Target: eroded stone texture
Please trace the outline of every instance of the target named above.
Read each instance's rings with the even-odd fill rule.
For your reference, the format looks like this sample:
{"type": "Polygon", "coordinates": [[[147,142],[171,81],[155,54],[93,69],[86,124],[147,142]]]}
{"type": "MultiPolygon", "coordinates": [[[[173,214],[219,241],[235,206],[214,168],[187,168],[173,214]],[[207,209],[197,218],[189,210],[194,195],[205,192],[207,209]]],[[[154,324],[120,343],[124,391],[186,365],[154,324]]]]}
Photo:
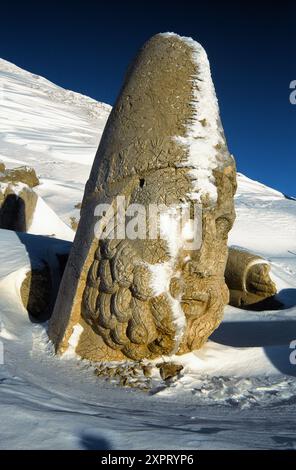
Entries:
{"type": "MultiPolygon", "coordinates": [[[[205,54],[202,48],[193,41],[170,34],[155,36],[146,43],[130,67],[121,92],[107,122],[86,188],[77,233],[61,285],[53,316],[50,323],[49,334],[59,352],[65,351],[75,326],[79,323],[84,328],[75,351],[83,357],[95,360],[108,360],[153,358],[174,353],[180,354],[201,347],[222,319],[223,309],[228,300],[228,291],[224,278],[227,255],[227,235],[234,221],[233,197],[236,187],[235,164],[227,149],[205,54]],[[95,222],[94,211],[97,204],[106,203],[114,206],[117,195],[125,196],[127,204],[138,203],[147,208],[149,204],[162,204],[175,208],[198,201],[202,207],[202,240],[200,249],[189,250],[181,243],[173,254],[168,239],[107,239],[98,241],[94,235],[95,222]],[[168,277],[164,283],[160,273],[168,277]]],[[[115,231],[111,225],[110,235],[115,231]]]]}
{"type": "Polygon", "coordinates": [[[253,305],[273,296],[278,292],[275,284],[270,277],[270,266],[268,262],[259,256],[251,253],[247,251],[230,248],[225,273],[226,282],[230,292],[230,298],[229,303],[234,306],[241,307],[253,305]]]}

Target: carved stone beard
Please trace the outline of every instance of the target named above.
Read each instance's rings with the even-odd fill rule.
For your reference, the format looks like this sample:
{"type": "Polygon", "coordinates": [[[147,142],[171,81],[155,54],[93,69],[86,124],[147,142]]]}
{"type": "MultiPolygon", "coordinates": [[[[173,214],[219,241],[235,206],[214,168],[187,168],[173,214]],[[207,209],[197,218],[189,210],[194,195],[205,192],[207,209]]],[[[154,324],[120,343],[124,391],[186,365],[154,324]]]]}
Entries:
{"type": "MultiPolygon", "coordinates": [[[[196,92],[194,80],[198,73],[192,44],[175,35],[156,35],[143,47],[129,71],[120,95],[107,123],[86,188],[78,230],[50,327],[50,335],[60,352],[65,350],[74,325],[78,322],[84,327],[76,351],[80,356],[95,360],[141,359],[186,352],[201,346],[221,321],[224,307],[228,300],[228,291],[223,278],[227,256],[227,235],[234,221],[233,197],[236,186],[235,164],[227,149],[221,123],[217,122],[219,140],[215,148],[218,164],[212,169],[211,184],[217,191],[216,201],[200,191],[202,210],[203,235],[200,249],[188,251],[181,246],[174,257],[170,252],[167,240],[96,240],[93,235],[94,225],[94,208],[101,203],[113,204],[118,195],[125,196],[129,204],[138,203],[147,207],[151,204],[164,204],[173,208],[193,201],[194,184],[188,149],[179,139],[186,139],[190,124],[197,122],[195,112],[196,92]],[[158,289],[155,268],[166,271],[166,285],[158,289]],[[67,284],[74,277],[75,281],[71,292],[65,293],[67,284]]],[[[210,124],[203,118],[202,125],[206,129],[210,124]]]]}

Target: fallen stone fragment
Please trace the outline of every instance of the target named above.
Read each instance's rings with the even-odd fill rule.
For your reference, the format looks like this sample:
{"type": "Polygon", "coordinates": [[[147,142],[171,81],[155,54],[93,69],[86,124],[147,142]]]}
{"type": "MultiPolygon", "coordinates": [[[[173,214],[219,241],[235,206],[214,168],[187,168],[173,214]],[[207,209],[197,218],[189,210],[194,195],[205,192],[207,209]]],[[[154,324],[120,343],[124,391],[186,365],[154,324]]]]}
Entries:
{"type": "Polygon", "coordinates": [[[230,305],[241,308],[256,304],[265,299],[273,297],[278,292],[275,284],[270,277],[270,265],[268,261],[257,255],[251,253],[247,251],[230,248],[225,273],[226,283],[230,292],[230,305]]]}
{"type": "Polygon", "coordinates": [[[2,170],[0,166],[0,182],[12,183],[16,184],[18,183],[22,183],[32,188],[40,184],[39,180],[34,169],[26,166],[21,166],[16,168],[10,169],[3,169],[2,170]]]}
{"type": "Polygon", "coordinates": [[[20,292],[23,304],[30,315],[40,321],[44,321],[49,319],[52,296],[52,284],[50,270],[48,265],[45,263],[39,269],[35,268],[28,272],[25,279],[22,284],[20,292]]]}
{"type": "Polygon", "coordinates": [[[30,228],[33,218],[38,198],[37,194],[29,187],[23,183],[15,185],[10,183],[8,184],[0,183],[0,228],[22,232],[26,232],[30,228]]]}

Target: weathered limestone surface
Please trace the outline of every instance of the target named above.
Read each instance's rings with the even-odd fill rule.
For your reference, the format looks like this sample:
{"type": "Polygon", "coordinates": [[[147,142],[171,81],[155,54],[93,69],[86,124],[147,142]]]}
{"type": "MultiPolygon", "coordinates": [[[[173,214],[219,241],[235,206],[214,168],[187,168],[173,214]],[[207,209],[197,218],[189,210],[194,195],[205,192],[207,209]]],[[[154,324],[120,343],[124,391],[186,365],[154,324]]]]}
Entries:
{"type": "Polygon", "coordinates": [[[21,182],[21,183],[25,184],[31,188],[35,187],[35,186],[39,185],[39,180],[34,169],[26,166],[22,166],[11,169],[5,169],[5,165],[0,163],[0,182],[8,183],[12,183],[16,184],[21,182]]]}
{"type": "Polygon", "coordinates": [[[180,354],[201,347],[221,321],[224,307],[228,300],[228,290],[225,283],[224,274],[227,257],[227,236],[235,217],[233,199],[236,187],[235,161],[229,154],[220,120],[214,92],[208,91],[212,86],[204,51],[196,42],[172,35],[156,35],[146,43],[130,67],[122,89],[105,128],[85,192],[78,229],[62,281],[54,312],[49,327],[49,335],[60,353],[66,350],[75,326],[79,324],[84,328],[75,351],[83,357],[95,360],[108,360],[153,358],[174,353],[180,354]],[[128,204],[138,203],[146,207],[150,204],[164,204],[175,207],[198,200],[202,207],[202,222],[203,226],[201,248],[190,251],[181,245],[172,255],[168,239],[117,239],[97,240],[94,235],[94,227],[97,220],[94,216],[95,207],[102,202],[113,205],[117,195],[125,196],[128,204]],[[165,284],[155,274],[155,265],[167,276],[165,284]],[[196,135],[191,128],[197,129],[196,135]]]}
{"type": "Polygon", "coordinates": [[[247,251],[230,248],[225,273],[226,282],[230,292],[230,298],[229,303],[234,306],[238,307],[249,306],[257,303],[267,298],[271,297],[277,293],[276,285],[272,280],[270,276],[270,266],[268,262],[262,258],[247,251]]]}

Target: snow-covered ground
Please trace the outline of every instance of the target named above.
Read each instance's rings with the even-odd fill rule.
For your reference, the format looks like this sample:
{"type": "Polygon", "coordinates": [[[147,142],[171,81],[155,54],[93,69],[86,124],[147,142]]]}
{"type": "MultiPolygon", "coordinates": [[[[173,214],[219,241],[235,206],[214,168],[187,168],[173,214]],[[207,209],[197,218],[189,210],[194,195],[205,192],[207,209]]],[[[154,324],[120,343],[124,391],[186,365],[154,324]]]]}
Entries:
{"type": "MultiPolygon", "coordinates": [[[[3,345],[4,364],[0,365],[0,448],[67,449],[152,448],[156,449],[269,448],[296,448],[296,366],[290,363],[291,342],[296,339],[296,201],[287,199],[278,192],[239,174],[236,199],[237,219],[229,240],[229,244],[250,249],[268,258],[272,265],[272,274],[286,308],[280,311],[253,312],[227,307],[223,323],[203,349],[182,357],[184,368],[182,376],[169,387],[163,387],[158,380],[150,393],[119,387],[95,376],[91,365],[72,356],[56,358],[46,336],[46,324],[32,323],[21,303],[19,289],[33,257],[45,259],[49,243],[55,243],[54,239],[47,239],[0,230],[0,360],[3,345]]],[[[2,89],[0,115],[0,160],[12,167],[20,164],[33,165],[42,181],[37,190],[42,199],[31,228],[31,233],[61,236],[69,240],[74,235],[66,225],[79,211],[73,207],[82,199],[84,186],[110,107],[74,93],[66,91],[41,78],[0,60],[0,85],[2,89]]]]}
{"type": "Polygon", "coordinates": [[[66,223],[70,225],[70,216],[78,217],[80,211],[73,206],[81,201],[84,188],[102,132],[111,109],[109,105],[97,102],[92,99],[76,93],[62,89],[45,79],[25,71],[0,58],[0,159],[9,167],[25,164],[34,167],[37,173],[41,178],[41,184],[38,189],[38,193],[66,223]]]}

